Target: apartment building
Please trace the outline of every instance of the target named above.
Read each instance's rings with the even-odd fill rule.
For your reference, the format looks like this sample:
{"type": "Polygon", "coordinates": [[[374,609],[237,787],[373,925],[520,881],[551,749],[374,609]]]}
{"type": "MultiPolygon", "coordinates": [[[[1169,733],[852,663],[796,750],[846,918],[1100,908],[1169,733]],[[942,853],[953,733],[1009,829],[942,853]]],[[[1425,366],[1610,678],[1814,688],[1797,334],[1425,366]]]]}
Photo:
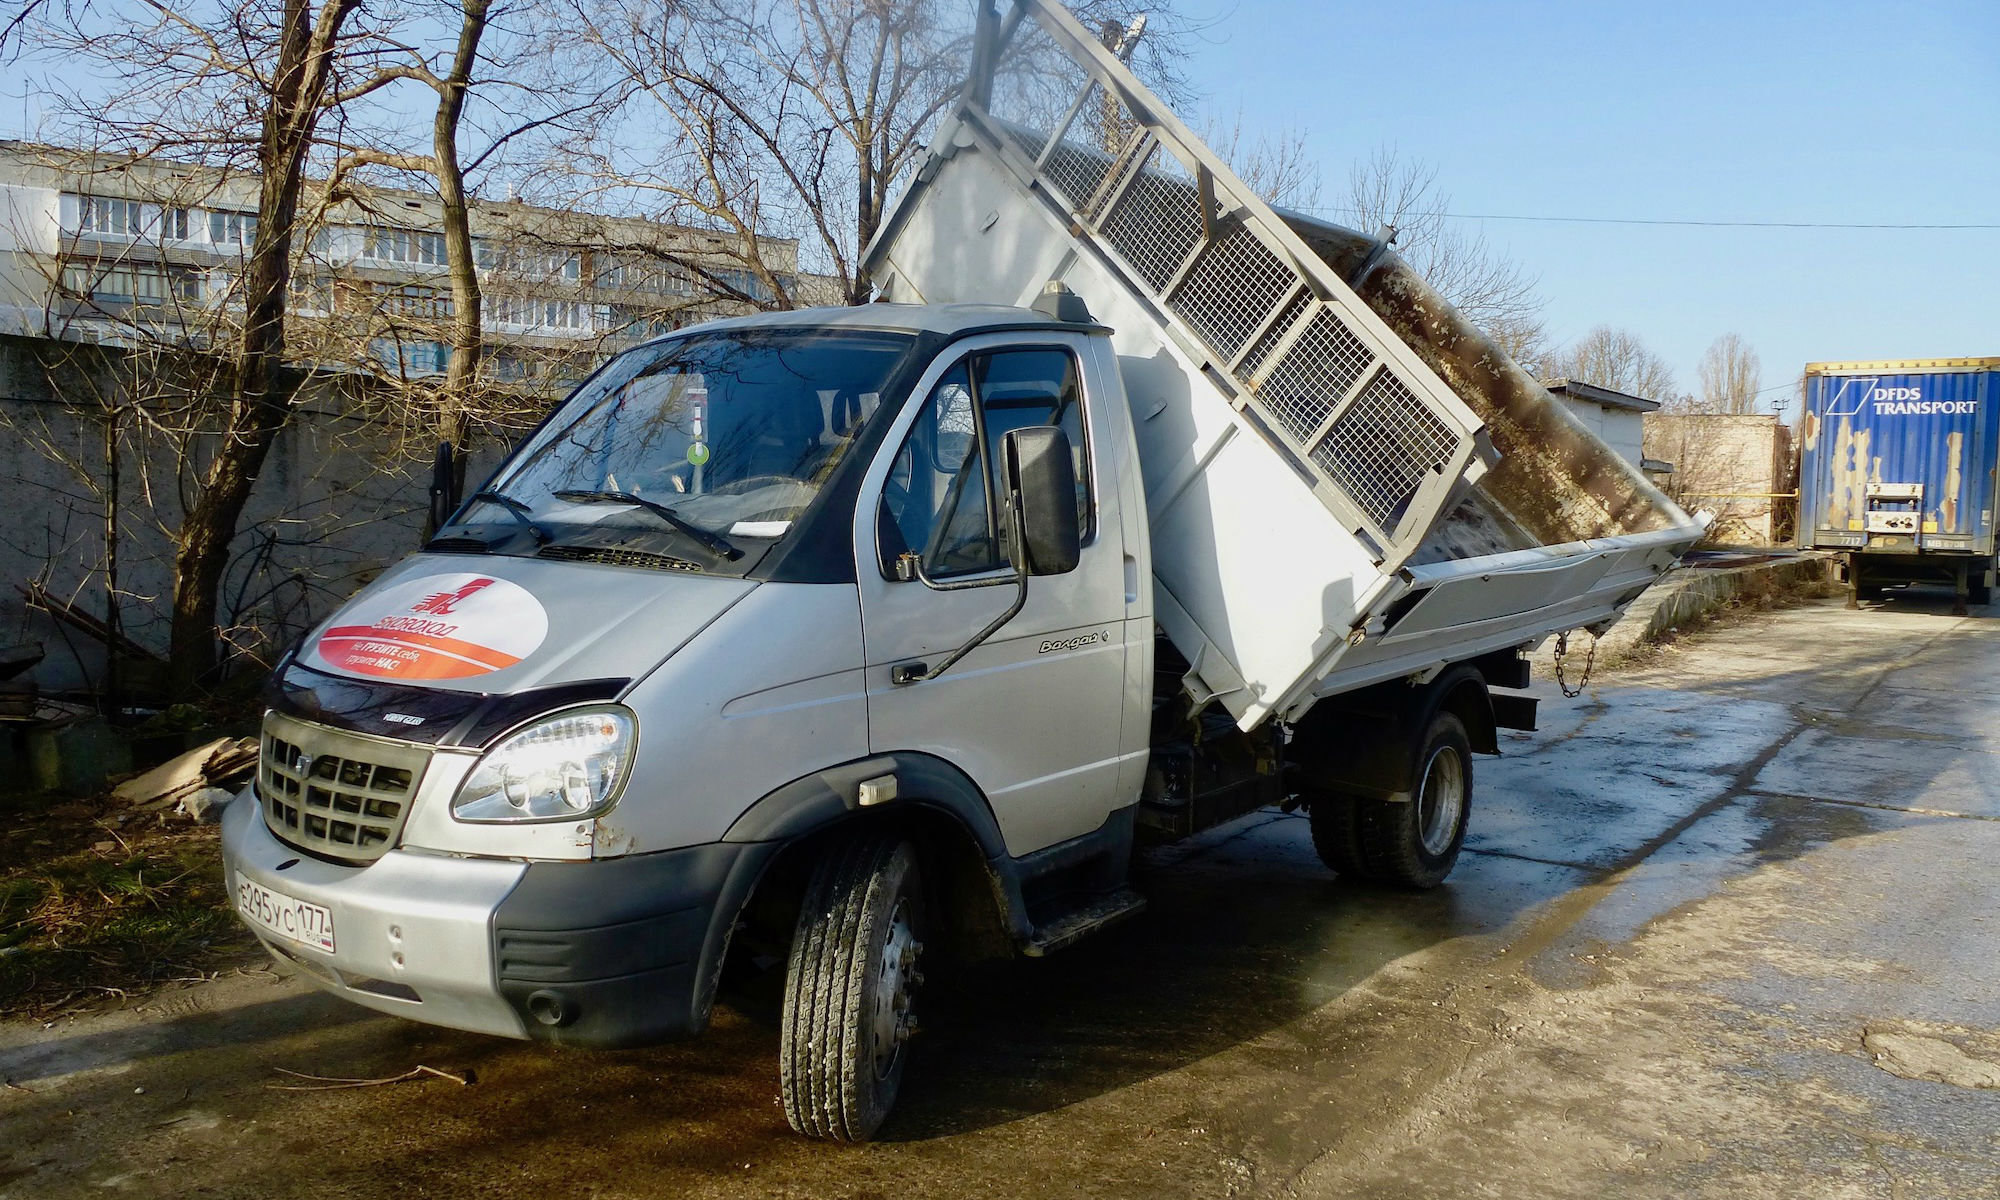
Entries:
{"type": "MultiPolygon", "coordinates": [[[[161,161],[134,163],[28,143],[0,141],[0,334],[117,344],[177,332],[195,341],[213,340],[239,314],[242,265],[257,234],[257,179],[161,161]]],[[[795,241],[721,233],[647,220],[567,211],[512,201],[474,201],[470,216],[482,303],[485,378],[537,392],[555,391],[622,346],[688,323],[784,303],[795,305],[829,299],[824,281],[799,275],[795,241]]],[[[348,185],[330,200],[310,181],[297,233],[288,337],[300,364],[414,380],[443,372],[448,351],[444,325],[452,313],[441,205],[433,195],[348,185]]]]}

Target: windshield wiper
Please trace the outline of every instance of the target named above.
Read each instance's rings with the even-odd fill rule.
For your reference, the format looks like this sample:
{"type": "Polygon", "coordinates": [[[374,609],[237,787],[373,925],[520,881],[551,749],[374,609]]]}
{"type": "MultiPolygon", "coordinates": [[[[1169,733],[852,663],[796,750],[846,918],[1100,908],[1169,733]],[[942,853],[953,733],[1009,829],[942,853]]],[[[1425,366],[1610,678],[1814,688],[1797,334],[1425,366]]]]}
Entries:
{"type": "Polygon", "coordinates": [[[519,499],[498,491],[484,490],[473,493],[469,500],[489,502],[502,508],[529,530],[538,544],[545,544],[551,540],[551,535],[532,518],[532,507],[519,499]]]}
{"type": "Polygon", "coordinates": [[[733,561],[742,557],[743,552],[725,537],[688,521],[666,506],[629,492],[612,490],[558,490],[550,493],[557,498],[575,503],[620,503],[642,508],[726,559],[733,561]]]}

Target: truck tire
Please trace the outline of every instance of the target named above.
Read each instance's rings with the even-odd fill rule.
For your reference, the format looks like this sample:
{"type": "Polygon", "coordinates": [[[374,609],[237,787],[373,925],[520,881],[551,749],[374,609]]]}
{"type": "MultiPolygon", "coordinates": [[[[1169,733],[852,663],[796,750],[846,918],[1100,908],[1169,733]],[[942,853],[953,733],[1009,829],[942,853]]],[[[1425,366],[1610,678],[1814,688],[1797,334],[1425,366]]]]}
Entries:
{"type": "Polygon", "coordinates": [[[1368,878],[1363,862],[1359,836],[1358,809],[1368,801],[1338,792],[1315,792],[1307,798],[1308,814],[1314,848],[1323,864],[1341,878],[1358,881],[1368,878]]]}
{"type": "Polygon", "coordinates": [[[1992,601],[1992,589],[1991,576],[1983,573],[1976,577],[1977,581],[1969,584],[1967,599],[1970,605],[1989,605],[1992,601]]]}
{"type": "Polygon", "coordinates": [[[1434,715],[1419,745],[1413,764],[1414,791],[1409,801],[1362,801],[1356,804],[1357,834],[1363,871],[1374,880],[1414,889],[1430,889],[1443,882],[1454,866],[1464,840],[1472,790],[1472,768],[1469,736],[1459,716],[1445,710],[1434,715]]]}
{"type": "Polygon", "coordinates": [[[790,951],[781,1024],[780,1077],[783,1106],[792,1129],[808,1137],[850,1142],[865,1141],[875,1133],[894,1103],[904,1069],[906,1043],[912,1030],[910,996],[922,978],[916,968],[924,915],[916,854],[908,841],[893,833],[863,833],[837,842],[817,866],[807,886],[790,951]]]}

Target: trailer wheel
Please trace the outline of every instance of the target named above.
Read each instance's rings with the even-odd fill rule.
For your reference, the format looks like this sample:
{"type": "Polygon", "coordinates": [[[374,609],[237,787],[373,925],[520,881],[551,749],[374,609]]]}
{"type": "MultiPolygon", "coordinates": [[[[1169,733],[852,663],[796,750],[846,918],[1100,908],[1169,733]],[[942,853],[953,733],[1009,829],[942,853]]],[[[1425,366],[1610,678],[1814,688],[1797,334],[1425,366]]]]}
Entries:
{"type": "Polygon", "coordinates": [[[924,916],[916,854],[908,841],[892,833],[866,833],[838,842],[816,868],[806,890],[789,958],[781,1027],[780,1080],[784,1110],[792,1128],[808,1137],[858,1143],[872,1136],[892,1108],[902,1077],[908,1040],[914,1029],[910,999],[922,976],[917,970],[924,916]]]}
{"type": "Polygon", "coordinates": [[[1315,792],[1307,798],[1309,820],[1314,848],[1323,864],[1340,877],[1357,881],[1367,879],[1359,836],[1359,808],[1369,801],[1337,792],[1315,792]]]}
{"type": "Polygon", "coordinates": [[[1357,806],[1358,837],[1364,869],[1375,880],[1425,890],[1439,885],[1452,870],[1464,840],[1472,790],[1472,769],[1469,736],[1460,718],[1448,710],[1433,715],[1413,763],[1414,793],[1409,801],[1365,801],[1357,806]]]}
{"type": "Polygon", "coordinates": [[[1992,602],[1992,577],[1982,572],[1978,577],[1978,581],[1969,584],[1967,598],[1969,605],[1986,605],[1992,602]]]}

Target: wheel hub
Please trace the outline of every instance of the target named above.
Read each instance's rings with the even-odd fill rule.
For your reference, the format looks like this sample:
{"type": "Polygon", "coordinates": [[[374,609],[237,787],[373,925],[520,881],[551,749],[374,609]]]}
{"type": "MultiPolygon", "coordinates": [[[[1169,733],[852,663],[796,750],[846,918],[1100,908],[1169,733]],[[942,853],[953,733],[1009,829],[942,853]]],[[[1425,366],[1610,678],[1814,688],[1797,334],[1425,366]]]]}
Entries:
{"type": "Polygon", "coordinates": [[[903,1045],[916,1028],[910,1012],[913,989],[923,981],[915,965],[923,948],[917,939],[911,922],[908,897],[899,899],[890,917],[874,985],[871,1031],[873,1067],[878,1077],[885,1077],[893,1070],[903,1045]]]}
{"type": "Polygon", "coordinates": [[[1445,745],[1437,748],[1427,764],[1418,799],[1419,832],[1424,852],[1434,858],[1441,857],[1449,850],[1463,820],[1466,794],[1464,763],[1455,748],[1445,745]]]}

